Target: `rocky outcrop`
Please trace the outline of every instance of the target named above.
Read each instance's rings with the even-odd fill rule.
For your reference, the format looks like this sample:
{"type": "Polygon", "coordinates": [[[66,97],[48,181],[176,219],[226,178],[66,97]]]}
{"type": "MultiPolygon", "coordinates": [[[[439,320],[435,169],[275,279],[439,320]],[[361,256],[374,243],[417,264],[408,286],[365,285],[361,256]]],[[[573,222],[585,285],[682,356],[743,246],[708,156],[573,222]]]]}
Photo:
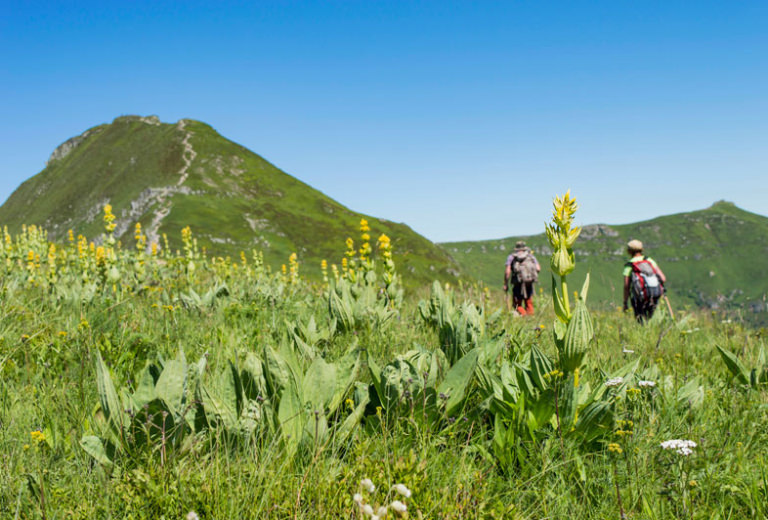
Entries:
{"type": "Polygon", "coordinates": [[[580,234],[580,238],[590,240],[601,236],[614,237],[618,236],[618,232],[608,226],[604,224],[597,224],[593,225],[587,225],[583,226],[580,234]]]}
{"type": "Polygon", "coordinates": [[[65,157],[75,149],[90,136],[98,132],[98,129],[91,129],[78,136],[72,137],[57,147],[53,152],[46,163],[48,167],[52,162],[63,159],[65,157]]]}
{"type": "MultiPolygon", "coordinates": [[[[57,147],[53,152],[46,163],[46,167],[53,162],[62,159],[68,155],[90,136],[98,133],[103,130],[103,126],[99,126],[90,129],[79,135],[69,139],[57,147]]],[[[143,116],[138,116],[130,115],[117,117],[113,122],[132,121],[136,121],[151,125],[159,125],[162,123],[157,115],[143,116]]]]}

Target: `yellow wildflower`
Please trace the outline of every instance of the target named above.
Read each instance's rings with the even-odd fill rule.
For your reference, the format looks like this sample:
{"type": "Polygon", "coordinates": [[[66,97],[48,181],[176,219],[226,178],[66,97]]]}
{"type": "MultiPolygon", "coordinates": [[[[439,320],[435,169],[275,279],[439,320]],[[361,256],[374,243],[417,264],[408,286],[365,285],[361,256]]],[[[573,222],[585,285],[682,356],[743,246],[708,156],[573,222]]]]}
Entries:
{"type": "Polygon", "coordinates": [[[116,217],[112,212],[112,207],[109,203],[104,206],[104,213],[103,220],[105,224],[105,229],[109,235],[112,233],[116,227],[114,221],[116,217]]]}

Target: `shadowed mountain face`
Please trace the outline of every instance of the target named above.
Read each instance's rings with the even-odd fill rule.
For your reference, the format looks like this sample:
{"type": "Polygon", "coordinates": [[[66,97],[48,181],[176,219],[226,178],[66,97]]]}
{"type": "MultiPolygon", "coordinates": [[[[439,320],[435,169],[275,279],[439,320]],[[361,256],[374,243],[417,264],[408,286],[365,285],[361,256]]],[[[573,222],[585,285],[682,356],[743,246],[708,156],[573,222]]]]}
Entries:
{"type": "Polygon", "coordinates": [[[194,120],[181,120],[175,124],[163,124],[155,117],[123,116],[108,124],[97,126],[65,142],[53,152],[44,170],[22,184],[0,208],[0,225],[7,225],[11,232],[18,231],[23,224],[36,224],[48,230],[50,240],[63,241],[69,229],[96,240],[103,230],[102,213],[105,204],[110,203],[117,218],[115,236],[125,244],[133,244],[134,225],[139,222],[150,243],[154,240],[163,246],[163,234],[167,235],[171,248],[180,248],[181,228],[190,226],[201,247],[216,256],[247,254],[254,248],[262,251],[267,262],[276,267],[286,262],[291,252],[297,252],[304,273],[318,273],[321,259],[339,264],[345,250],[345,238],[351,237],[360,245],[359,221],[363,217],[369,221],[372,246],[382,232],[392,239],[395,260],[406,281],[420,283],[434,279],[455,280],[459,273],[459,267],[446,252],[406,226],[354,212],[274,166],[258,155],[220,135],[208,125],[194,120]]]}
{"type": "MultiPolygon", "coordinates": [[[[644,243],[646,254],[656,260],[667,276],[670,299],[673,305],[688,304],[712,308],[741,308],[749,312],[766,312],[766,297],[768,284],[768,218],[742,210],[728,202],[718,202],[708,209],[660,217],[649,221],[617,226],[597,225],[585,226],[575,246],[577,266],[574,277],[580,284],[587,271],[591,272],[590,301],[621,304],[623,286],[622,267],[627,260],[626,243],[636,237],[644,243]]],[[[548,263],[551,250],[544,234],[474,242],[458,242],[441,244],[461,265],[466,274],[477,277],[493,287],[501,287],[505,259],[517,240],[525,240],[536,252],[542,264],[541,287],[548,293],[551,287],[548,263]]]]}

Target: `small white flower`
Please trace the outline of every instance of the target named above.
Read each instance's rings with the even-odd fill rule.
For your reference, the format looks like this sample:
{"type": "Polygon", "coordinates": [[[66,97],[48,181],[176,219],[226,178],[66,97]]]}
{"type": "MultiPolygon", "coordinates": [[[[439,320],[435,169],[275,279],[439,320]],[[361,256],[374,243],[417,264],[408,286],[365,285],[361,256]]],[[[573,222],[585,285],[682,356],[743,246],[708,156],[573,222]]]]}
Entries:
{"type": "Polygon", "coordinates": [[[679,454],[685,456],[692,454],[692,448],[695,448],[697,446],[696,442],[689,440],[673,439],[660,443],[661,448],[667,450],[675,450],[679,454]]]}
{"type": "Polygon", "coordinates": [[[617,378],[612,378],[608,380],[604,383],[606,387],[615,387],[620,386],[623,382],[623,378],[621,377],[615,377],[617,378]]]}
{"type": "Polygon", "coordinates": [[[353,496],[353,501],[359,505],[361,505],[363,500],[363,498],[361,494],[359,493],[355,493],[353,496]]]}
{"type": "Polygon", "coordinates": [[[656,383],[653,381],[646,380],[642,380],[638,382],[638,386],[642,388],[651,388],[656,386],[656,383]]]}
{"type": "Polygon", "coordinates": [[[393,488],[396,492],[405,497],[408,498],[411,496],[411,492],[405,485],[401,484],[397,484],[393,486],[393,488]]]}
{"type": "Polygon", "coordinates": [[[624,346],[622,348],[622,353],[626,354],[630,353],[634,353],[634,350],[628,349],[624,346]]]}
{"type": "Polygon", "coordinates": [[[368,516],[372,516],[373,514],[373,509],[371,505],[367,504],[366,504],[361,507],[363,513],[368,516]]]}
{"type": "Polygon", "coordinates": [[[385,506],[381,506],[377,511],[377,515],[382,518],[386,517],[387,513],[387,507],[385,506]]]}
{"type": "Polygon", "coordinates": [[[407,511],[407,508],[405,504],[397,500],[394,500],[390,505],[390,507],[394,510],[399,513],[403,513],[407,511]]]}
{"type": "Polygon", "coordinates": [[[199,520],[199,517],[196,512],[190,510],[186,516],[186,520],[199,520]]]}
{"type": "Polygon", "coordinates": [[[361,486],[368,491],[372,493],[375,489],[375,486],[369,478],[366,478],[361,480],[361,486]]]}

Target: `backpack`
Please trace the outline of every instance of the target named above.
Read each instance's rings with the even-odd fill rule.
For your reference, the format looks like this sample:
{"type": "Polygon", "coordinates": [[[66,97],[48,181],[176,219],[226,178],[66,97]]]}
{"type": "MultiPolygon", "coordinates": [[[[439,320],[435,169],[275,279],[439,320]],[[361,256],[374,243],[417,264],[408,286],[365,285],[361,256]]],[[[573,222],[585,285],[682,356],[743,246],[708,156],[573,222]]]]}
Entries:
{"type": "Polygon", "coordinates": [[[513,279],[517,284],[526,283],[532,283],[537,282],[538,276],[537,263],[532,253],[528,250],[514,252],[512,266],[513,279]]]}
{"type": "Polygon", "coordinates": [[[652,263],[645,256],[641,260],[634,262],[627,262],[632,269],[630,280],[630,287],[633,300],[640,303],[650,303],[655,302],[663,295],[663,287],[660,279],[652,263]]]}

